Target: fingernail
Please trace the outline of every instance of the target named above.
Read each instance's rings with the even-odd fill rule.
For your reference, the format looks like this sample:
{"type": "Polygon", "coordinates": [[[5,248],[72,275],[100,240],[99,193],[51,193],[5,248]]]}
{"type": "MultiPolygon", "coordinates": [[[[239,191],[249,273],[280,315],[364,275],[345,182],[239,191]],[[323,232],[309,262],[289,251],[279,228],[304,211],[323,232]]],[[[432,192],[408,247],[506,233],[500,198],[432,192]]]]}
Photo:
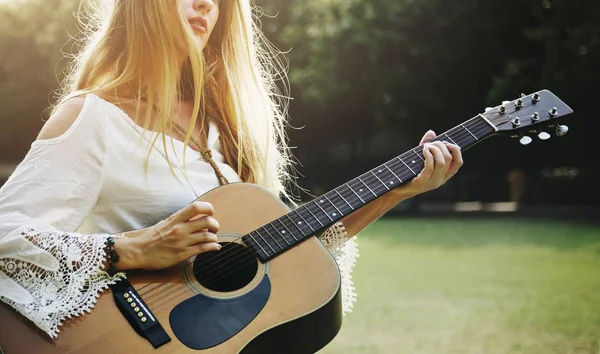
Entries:
{"type": "Polygon", "coordinates": [[[461,147],[458,145],[447,141],[443,141],[444,144],[448,145],[455,146],[460,150],[461,150],[461,147]]]}

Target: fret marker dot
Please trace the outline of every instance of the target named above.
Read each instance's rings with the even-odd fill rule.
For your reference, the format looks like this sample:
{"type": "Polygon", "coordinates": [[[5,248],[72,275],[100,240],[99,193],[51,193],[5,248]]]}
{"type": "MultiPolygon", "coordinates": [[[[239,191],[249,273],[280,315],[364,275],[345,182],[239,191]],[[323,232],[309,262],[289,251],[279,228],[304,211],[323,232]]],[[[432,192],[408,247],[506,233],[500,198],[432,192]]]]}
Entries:
{"type": "Polygon", "coordinates": [[[338,215],[334,212],[334,213],[331,214],[334,216],[338,215]]]}
{"type": "Polygon", "coordinates": [[[412,160],[411,163],[414,164],[417,162],[414,160],[412,160]]]}
{"type": "Polygon", "coordinates": [[[381,169],[377,171],[380,173],[383,171],[381,169]]]}
{"type": "Polygon", "coordinates": [[[320,203],[324,203],[324,200],[320,200],[320,203]]]}
{"type": "Polygon", "coordinates": [[[282,230],[281,233],[284,234],[287,232],[284,230],[282,230]]]}
{"type": "Polygon", "coordinates": [[[359,192],[363,192],[363,189],[359,189],[359,192]]]}
{"type": "Polygon", "coordinates": [[[392,181],[390,181],[390,184],[394,184],[394,182],[392,181]]]}
{"type": "Polygon", "coordinates": [[[298,223],[299,225],[303,223],[301,222],[300,220],[298,223]]]}

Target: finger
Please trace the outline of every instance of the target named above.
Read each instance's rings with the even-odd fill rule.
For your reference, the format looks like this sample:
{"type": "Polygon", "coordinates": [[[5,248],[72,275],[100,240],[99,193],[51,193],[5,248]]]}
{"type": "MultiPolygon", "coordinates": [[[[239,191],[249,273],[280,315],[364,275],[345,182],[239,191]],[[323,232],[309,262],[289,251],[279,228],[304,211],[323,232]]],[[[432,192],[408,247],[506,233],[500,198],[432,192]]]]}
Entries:
{"type": "Polygon", "coordinates": [[[430,144],[426,143],[428,144],[424,144],[423,149],[423,154],[425,158],[424,167],[417,177],[419,178],[423,178],[427,181],[431,179],[431,176],[434,170],[435,163],[434,161],[434,157],[431,152],[430,149],[430,144]]]}
{"type": "Polygon", "coordinates": [[[202,201],[195,201],[171,216],[167,219],[171,226],[172,225],[178,222],[187,221],[199,215],[214,215],[214,209],[211,203],[206,202],[202,201]]]}
{"type": "Polygon", "coordinates": [[[454,176],[463,164],[463,160],[462,153],[460,147],[456,146],[457,145],[447,143],[447,145],[448,149],[452,156],[452,161],[451,165],[448,170],[445,177],[445,180],[447,180],[454,176]]]}
{"type": "Polygon", "coordinates": [[[420,145],[424,144],[424,143],[434,139],[436,138],[436,135],[434,131],[432,130],[428,130],[430,131],[427,131],[421,140],[419,144],[420,145]]]}
{"type": "Polygon", "coordinates": [[[188,228],[188,233],[192,233],[196,231],[203,230],[207,230],[215,234],[219,229],[220,226],[217,220],[210,216],[204,216],[199,218],[191,220],[185,223],[187,230],[188,228]]]}
{"type": "Polygon", "coordinates": [[[217,243],[212,242],[210,243],[199,243],[188,247],[189,254],[188,258],[192,256],[206,252],[213,251],[218,251],[221,249],[221,245],[217,243]]]}
{"type": "Polygon", "coordinates": [[[430,144],[429,149],[434,158],[434,168],[431,177],[430,181],[436,186],[441,185],[442,180],[446,173],[448,167],[444,156],[438,145],[430,144]]]}
{"type": "Polygon", "coordinates": [[[214,233],[207,231],[203,231],[199,232],[196,232],[188,235],[187,242],[188,246],[203,243],[218,243],[218,236],[214,233]]]}
{"type": "Polygon", "coordinates": [[[443,156],[446,164],[446,167],[449,167],[453,159],[453,157],[448,148],[448,145],[443,142],[439,141],[431,143],[433,144],[439,148],[442,153],[443,156]]]}

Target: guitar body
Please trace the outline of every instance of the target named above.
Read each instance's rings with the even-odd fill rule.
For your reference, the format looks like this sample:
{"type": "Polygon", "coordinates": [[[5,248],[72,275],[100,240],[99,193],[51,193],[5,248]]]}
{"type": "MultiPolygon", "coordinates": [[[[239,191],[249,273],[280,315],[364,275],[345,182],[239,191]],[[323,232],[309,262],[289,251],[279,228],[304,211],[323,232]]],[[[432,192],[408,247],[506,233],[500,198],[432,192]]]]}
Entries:
{"type": "MultiPolygon", "coordinates": [[[[191,260],[180,266],[156,272],[131,272],[127,277],[172,340],[156,349],[145,339],[136,333],[118,309],[110,291],[103,292],[91,313],[67,321],[61,326],[58,339],[54,341],[3,303],[0,307],[0,344],[5,354],[38,353],[50,354],[75,353],[95,354],[120,353],[314,353],[332,340],[341,328],[341,292],[339,271],[333,257],[317,238],[311,237],[264,264],[249,254],[248,262],[239,263],[237,276],[230,276],[228,281],[214,284],[214,279],[225,274],[226,262],[214,262],[214,258],[202,262],[191,260]]],[[[253,184],[235,183],[214,189],[199,199],[213,203],[215,210],[215,218],[220,222],[219,240],[237,248],[220,250],[224,257],[235,252],[247,252],[240,237],[289,212],[288,207],[267,191],[253,184]]],[[[218,252],[214,252],[211,257],[220,257],[218,252]]]]}

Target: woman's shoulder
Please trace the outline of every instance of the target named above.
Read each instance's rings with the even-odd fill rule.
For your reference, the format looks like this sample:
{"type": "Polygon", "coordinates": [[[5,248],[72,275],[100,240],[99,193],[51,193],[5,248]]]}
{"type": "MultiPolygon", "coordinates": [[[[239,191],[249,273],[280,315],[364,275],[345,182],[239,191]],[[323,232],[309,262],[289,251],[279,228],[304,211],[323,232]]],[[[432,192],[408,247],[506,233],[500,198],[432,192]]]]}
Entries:
{"type": "Polygon", "coordinates": [[[84,121],[86,126],[90,127],[86,130],[94,130],[93,126],[97,125],[92,118],[88,119],[83,118],[90,116],[103,116],[105,111],[103,108],[104,103],[102,98],[94,94],[82,94],[84,95],[75,96],[67,99],[57,105],[50,117],[43,126],[35,140],[49,142],[63,139],[67,137],[84,121]]]}
{"type": "Polygon", "coordinates": [[[85,96],[76,96],[78,97],[73,97],[59,104],[56,108],[53,113],[44,125],[38,135],[37,140],[47,140],[57,138],[65,134],[74,124],[77,119],[81,114],[85,105],[87,97],[85,96]]]}

